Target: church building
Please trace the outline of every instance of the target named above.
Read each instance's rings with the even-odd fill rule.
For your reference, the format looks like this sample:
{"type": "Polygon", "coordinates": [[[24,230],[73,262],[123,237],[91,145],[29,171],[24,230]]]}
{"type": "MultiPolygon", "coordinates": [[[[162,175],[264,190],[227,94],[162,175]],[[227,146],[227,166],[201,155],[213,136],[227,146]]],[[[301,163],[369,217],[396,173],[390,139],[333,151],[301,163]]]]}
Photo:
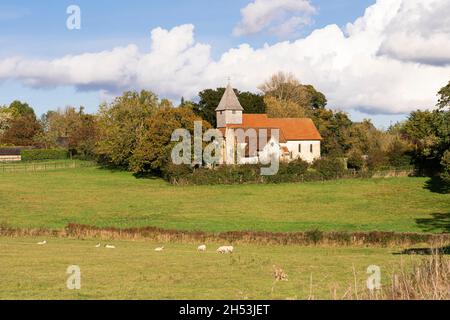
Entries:
{"type": "Polygon", "coordinates": [[[233,164],[235,160],[235,148],[241,148],[241,153],[240,164],[262,162],[263,157],[275,156],[280,158],[281,161],[291,161],[300,158],[310,163],[321,157],[321,143],[322,137],[311,119],[307,118],[270,118],[265,114],[244,114],[244,110],[239,101],[231,85],[229,84],[216,110],[217,122],[217,129],[220,130],[224,138],[224,142],[221,163],[233,164]],[[257,148],[249,148],[250,139],[256,139],[257,148]],[[245,132],[245,140],[238,140],[238,132],[245,132]],[[272,133],[278,131],[278,137],[272,133]]]}

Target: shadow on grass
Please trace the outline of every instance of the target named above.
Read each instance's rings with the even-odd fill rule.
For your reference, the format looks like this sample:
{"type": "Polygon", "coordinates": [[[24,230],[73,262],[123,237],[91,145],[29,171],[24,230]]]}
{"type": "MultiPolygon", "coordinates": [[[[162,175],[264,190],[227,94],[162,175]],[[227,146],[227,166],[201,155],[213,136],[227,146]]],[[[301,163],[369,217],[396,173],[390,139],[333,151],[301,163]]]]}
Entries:
{"type": "Polygon", "coordinates": [[[437,232],[450,233],[450,212],[448,213],[433,213],[430,218],[424,218],[416,219],[416,224],[425,232],[437,232]]]}
{"type": "MultiPolygon", "coordinates": [[[[129,173],[130,171],[126,168],[122,166],[117,166],[106,164],[100,164],[98,168],[101,170],[110,171],[108,172],[114,173],[125,172],[129,173]]],[[[133,173],[133,176],[137,179],[147,179],[156,180],[161,179],[161,175],[157,173],[133,173]]]]}
{"type": "Polygon", "coordinates": [[[133,176],[137,179],[145,179],[154,180],[158,180],[162,179],[162,176],[157,174],[151,173],[134,173],[133,176]]]}
{"type": "Polygon", "coordinates": [[[416,248],[406,249],[398,253],[393,253],[396,255],[431,255],[435,254],[446,255],[450,255],[450,246],[444,246],[446,247],[436,248],[435,249],[429,248],[416,248]]]}
{"type": "Polygon", "coordinates": [[[434,176],[429,179],[425,184],[424,188],[434,193],[446,194],[450,194],[450,185],[445,183],[444,182],[441,177],[437,176],[434,176]]]}

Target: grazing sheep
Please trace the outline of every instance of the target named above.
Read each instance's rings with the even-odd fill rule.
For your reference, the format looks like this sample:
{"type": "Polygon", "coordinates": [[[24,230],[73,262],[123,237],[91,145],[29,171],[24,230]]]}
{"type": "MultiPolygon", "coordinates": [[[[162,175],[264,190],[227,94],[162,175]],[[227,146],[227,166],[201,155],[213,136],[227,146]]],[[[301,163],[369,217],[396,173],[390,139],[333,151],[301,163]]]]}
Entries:
{"type": "Polygon", "coordinates": [[[234,249],[234,247],[232,246],[222,246],[217,249],[217,252],[223,254],[228,254],[233,253],[234,249]]]}
{"type": "Polygon", "coordinates": [[[288,276],[284,271],[284,270],[278,267],[274,266],[273,265],[274,270],[274,272],[273,274],[276,281],[288,281],[288,276]]]}
{"type": "Polygon", "coordinates": [[[196,249],[200,252],[205,252],[207,248],[206,245],[201,245],[196,249]]]}
{"type": "Polygon", "coordinates": [[[158,247],[160,248],[156,248],[155,251],[156,252],[162,252],[164,249],[164,247],[158,247]]]}
{"type": "Polygon", "coordinates": [[[101,243],[99,243],[94,247],[99,248],[101,247],[101,243]]]}
{"type": "Polygon", "coordinates": [[[105,245],[105,248],[110,249],[114,249],[117,248],[113,245],[105,245]]]}
{"type": "Polygon", "coordinates": [[[47,243],[47,241],[45,240],[41,242],[36,243],[39,245],[46,245],[47,243]]]}

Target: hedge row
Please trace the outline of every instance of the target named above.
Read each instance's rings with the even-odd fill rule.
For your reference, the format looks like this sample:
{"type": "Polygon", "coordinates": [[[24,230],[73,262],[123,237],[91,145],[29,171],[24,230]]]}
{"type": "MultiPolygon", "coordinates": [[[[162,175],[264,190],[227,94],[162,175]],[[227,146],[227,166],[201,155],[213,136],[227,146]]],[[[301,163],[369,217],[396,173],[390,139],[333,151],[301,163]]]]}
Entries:
{"type": "MultiPolygon", "coordinates": [[[[65,236],[84,239],[89,238],[100,238],[120,240],[137,239],[150,239],[156,242],[166,242],[205,243],[223,242],[233,244],[242,244],[244,243],[262,245],[358,245],[396,246],[403,245],[409,246],[421,243],[426,243],[430,245],[444,246],[450,242],[450,234],[403,233],[385,232],[376,231],[372,232],[323,232],[319,229],[303,232],[271,232],[245,231],[214,233],[198,231],[188,231],[170,230],[152,227],[121,229],[111,227],[109,228],[102,228],[84,225],[70,224],[65,229],[65,236]]],[[[0,235],[9,236],[23,236],[23,232],[19,230],[9,228],[5,226],[3,231],[0,224],[0,235]]],[[[416,249],[419,253],[422,249],[416,249]]]]}
{"type": "Polygon", "coordinates": [[[27,161],[48,160],[54,160],[67,159],[69,156],[68,151],[64,149],[35,149],[31,150],[23,150],[21,151],[21,155],[22,161],[27,161]]]}
{"type": "Polygon", "coordinates": [[[278,174],[271,176],[261,176],[261,165],[250,165],[220,166],[213,169],[203,168],[195,168],[185,165],[168,165],[164,171],[164,178],[173,184],[182,185],[206,185],[229,184],[266,183],[287,183],[313,181],[318,181],[355,176],[346,169],[342,160],[338,159],[331,159],[323,158],[310,165],[306,162],[301,160],[296,160],[289,163],[280,163],[278,174]]]}

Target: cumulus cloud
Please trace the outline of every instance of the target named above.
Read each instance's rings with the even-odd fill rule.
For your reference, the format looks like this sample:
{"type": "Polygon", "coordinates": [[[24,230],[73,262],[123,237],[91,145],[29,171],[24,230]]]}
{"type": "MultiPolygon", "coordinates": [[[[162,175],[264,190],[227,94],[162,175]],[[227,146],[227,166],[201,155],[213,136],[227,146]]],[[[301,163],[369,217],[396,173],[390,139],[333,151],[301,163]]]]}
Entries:
{"type": "Polygon", "coordinates": [[[386,26],[386,38],[381,45],[379,53],[396,59],[434,65],[441,65],[450,64],[450,1],[432,0],[425,0],[423,1],[403,1],[400,6],[397,13],[390,23],[386,26]]]}
{"type": "Polygon", "coordinates": [[[234,28],[233,34],[237,36],[255,34],[264,31],[268,31],[280,37],[288,36],[295,32],[300,27],[311,23],[311,16],[317,11],[311,4],[309,0],[255,0],[241,10],[242,21],[234,28]]]}
{"type": "MultiPolygon", "coordinates": [[[[393,30],[408,35],[414,30],[409,43],[414,43],[416,32],[431,42],[435,34],[447,32],[442,23],[426,24],[426,29],[421,19],[412,19],[408,23],[403,18],[411,16],[421,17],[422,10],[432,10],[434,6],[422,7],[423,0],[378,0],[376,4],[366,10],[364,15],[343,29],[333,24],[316,30],[306,37],[293,41],[286,41],[257,48],[244,44],[228,50],[218,60],[211,57],[211,46],[195,41],[193,25],[182,25],[169,30],[157,28],[151,32],[151,51],[142,53],[135,45],[115,48],[109,51],[70,56],[52,60],[40,60],[16,57],[0,60],[0,79],[16,79],[32,87],[74,86],[81,90],[102,90],[103,94],[116,94],[126,89],[150,89],[163,96],[174,98],[194,98],[199,90],[210,87],[223,86],[228,76],[232,77],[233,85],[239,89],[255,91],[258,85],[277,71],[293,72],[302,82],[312,84],[329,98],[330,106],[345,110],[354,109],[373,114],[382,113],[390,114],[405,113],[418,108],[428,108],[435,105],[437,91],[450,80],[450,65],[441,63],[442,59],[423,59],[419,51],[407,51],[407,57],[398,50],[395,55],[386,51],[386,44],[393,34],[393,30]]],[[[433,57],[445,57],[446,43],[434,47],[433,57]]],[[[437,11],[442,9],[447,0],[426,0],[434,3],[437,11]]]]}

